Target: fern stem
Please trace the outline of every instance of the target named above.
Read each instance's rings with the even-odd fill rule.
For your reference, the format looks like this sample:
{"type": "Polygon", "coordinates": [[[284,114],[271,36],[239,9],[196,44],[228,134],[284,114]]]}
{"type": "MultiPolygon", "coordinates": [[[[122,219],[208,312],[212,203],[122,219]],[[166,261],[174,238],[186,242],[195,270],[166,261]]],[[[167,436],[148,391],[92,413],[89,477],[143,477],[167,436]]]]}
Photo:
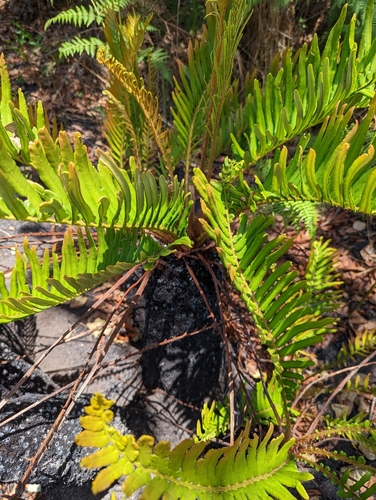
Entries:
{"type": "Polygon", "coordinates": [[[296,457],[297,459],[302,461],[310,465],[315,469],[320,472],[325,476],[330,479],[332,483],[342,487],[349,493],[351,493],[354,500],[361,500],[361,497],[351,490],[350,487],[345,484],[343,484],[337,476],[329,470],[322,465],[315,463],[312,462],[308,460],[301,455],[298,454],[296,457]]]}

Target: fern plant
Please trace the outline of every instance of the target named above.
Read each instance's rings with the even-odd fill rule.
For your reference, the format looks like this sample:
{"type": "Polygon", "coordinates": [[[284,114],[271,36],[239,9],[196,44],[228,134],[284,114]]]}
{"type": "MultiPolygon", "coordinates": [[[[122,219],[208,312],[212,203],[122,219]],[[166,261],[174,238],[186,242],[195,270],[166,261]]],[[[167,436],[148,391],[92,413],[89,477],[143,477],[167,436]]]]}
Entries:
{"type": "MultiPolygon", "coordinates": [[[[96,395],[82,420],[85,431],[77,437],[78,444],[103,448],[83,464],[88,467],[106,467],[98,475],[92,490],[101,491],[122,475],[127,475],[124,492],[128,495],[145,485],[144,498],[294,498],[287,488],[294,488],[307,499],[302,483],[312,476],[297,469],[296,460],[312,461],[302,448],[315,439],[311,434],[294,443],[292,404],[299,391],[307,369],[314,365],[309,350],[335,329],[335,319],[330,315],[339,301],[339,281],[335,267],[335,251],[322,241],[313,241],[305,280],[301,279],[286,256],[294,240],[285,235],[267,236],[274,218],[259,210],[274,203],[322,203],[368,214],[376,212],[375,134],[370,128],[376,109],[376,41],[372,39],[373,0],[368,0],[364,28],[359,45],[354,40],[355,17],[340,38],[346,15],[345,7],[321,51],[315,35],[309,48],[306,44],[294,55],[290,49],[275,58],[263,88],[256,76],[246,78],[244,95],[232,75],[238,45],[251,11],[247,0],[207,0],[206,23],[199,38],[189,43],[186,63],[179,62],[179,73],[174,79],[172,123],[167,125],[160,115],[158,99],[149,80],[146,84],[138,70],[137,59],[150,18],[143,19],[134,12],[123,22],[114,11],[107,10],[103,28],[109,45],[98,50],[97,59],[109,69],[108,104],[105,128],[109,151],[98,151],[98,164],[92,163],[78,133],[73,136],[73,148],[66,132],[59,132],[49,124],[41,103],[31,112],[21,91],[14,102],[4,58],[0,58],[1,89],[0,112],[0,212],[1,218],[65,224],[78,229],[67,229],[62,250],[45,251],[42,261],[25,239],[9,280],[0,272],[0,323],[23,318],[71,298],[136,265],[152,270],[158,260],[181,249],[198,251],[204,239],[211,239],[232,283],[248,309],[272,367],[270,377],[257,386],[253,405],[257,423],[276,422],[279,436],[272,440],[272,426],[263,438],[248,439],[249,423],[232,446],[208,452],[200,459],[205,443],[184,442],[171,452],[168,443],[153,444],[150,437],[124,437],[115,432],[109,424],[112,417],[110,402],[96,395]],[[262,179],[255,173],[258,160],[273,155],[270,169],[262,179]],[[36,170],[41,182],[34,182],[22,174],[21,163],[36,170]],[[362,123],[351,121],[355,108],[367,109],[362,123]],[[215,160],[223,151],[230,155],[219,168],[215,160]],[[293,138],[298,143],[292,156],[286,143],[293,138]],[[311,141],[310,130],[315,126],[320,129],[311,141]],[[174,173],[181,166],[183,171],[180,181],[174,173]]],[[[357,493],[345,484],[346,475],[336,481],[346,494],[357,493]]],[[[313,454],[319,457],[323,450],[313,446],[313,454]]],[[[340,425],[341,433],[355,422],[340,425]]],[[[341,457],[352,466],[356,459],[341,457]]],[[[364,464],[367,474],[374,469],[364,464]]]]}

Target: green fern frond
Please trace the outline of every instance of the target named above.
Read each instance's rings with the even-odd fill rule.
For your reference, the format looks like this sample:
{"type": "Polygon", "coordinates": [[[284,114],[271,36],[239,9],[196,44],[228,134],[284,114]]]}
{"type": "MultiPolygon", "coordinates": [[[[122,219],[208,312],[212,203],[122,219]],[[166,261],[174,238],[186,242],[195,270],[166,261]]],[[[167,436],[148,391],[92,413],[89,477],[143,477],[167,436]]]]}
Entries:
{"type": "Polygon", "coordinates": [[[247,165],[253,163],[291,138],[295,137],[308,128],[320,123],[337,108],[345,104],[346,110],[353,106],[365,106],[374,95],[374,84],[376,76],[376,43],[372,43],[372,14],[374,6],[373,0],[369,0],[367,8],[371,19],[366,21],[359,49],[354,40],[355,16],[351,21],[343,41],[339,43],[340,35],[346,16],[346,5],[342,10],[341,15],[329,35],[324,50],[320,53],[317,37],[315,33],[309,51],[305,43],[294,57],[290,48],[283,55],[280,69],[278,57],[274,62],[263,89],[257,79],[253,79],[253,84],[244,109],[247,127],[245,131],[246,143],[242,147],[233,135],[233,153],[245,159],[247,165]]]}
{"type": "Polygon", "coordinates": [[[306,271],[307,289],[311,294],[310,305],[317,314],[326,314],[338,308],[341,295],[341,290],[337,290],[343,283],[340,279],[340,275],[337,271],[338,261],[338,251],[330,246],[330,239],[324,242],[322,237],[318,240],[311,242],[310,255],[306,271]]]}
{"type": "MultiPolygon", "coordinates": [[[[89,27],[94,24],[103,25],[105,21],[106,14],[110,11],[114,13],[119,13],[119,11],[129,5],[130,0],[92,0],[92,4],[87,7],[82,5],[77,5],[72,8],[62,12],[50,19],[45,24],[44,29],[47,30],[53,24],[71,24],[77,27],[89,27]]],[[[68,57],[87,53],[89,56],[94,57],[98,48],[103,45],[102,41],[95,37],[87,39],[76,36],[71,40],[63,43],[59,48],[59,53],[60,57],[68,57]]]]}
{"type": "Polygon", "coordinates": [[[343,365],[343,367],[347,365],[348,360],[355,361],[355,356],[360,356],[365,357],[376,349],[376,330],[368,331],[367,330],[363,332],[358,332],[355,336],[351,338],[345,343],[343,343],[340,351],[337,357],[337,362],[339,366],[343,365]]]}
{"type": "Polygon", "coordinates": [[[194,43],[189,43],[187,52],[188,60],[187,65],[179,64],[179,70],[180,82],[175,81],[175,88],[173,94],[174,107],[172,111],[175,129],[171,136],[170,142],[172,146],[175,165],[183,158],[185,165],[185,172],[187,177],[193,161],[200,149],[203,156],[202,164],[209,176],[215,159],[218,155],[222,146],[228,144],[229,134],[226,128],[220,133],[220,124],[228,123],[232,109],[232,94],[235,88],[231,79],[236,51],[239,43],[250,8],[249,3],[244,0],[235,0],[227,10],[221,3],[210,0],[206,3],[206,12],[207,26],[203,26],[203,32],[199,40],[194,43]]]}
{"type": "Polygon", "coordinates": [[[69,300],[121,273],[137,265],[143,265],[147,268],[151,268],[158,258],[167,255],[173,251],[170,245],[162,245],[150,236],[136,230],[97,229],[96,243],[91,233],[87,229],[85,238],[80,228],[78,228],[76,242],[70,228],[65,234],[60,256],[54,248],[51,253],[46,248],[41,262],[35,247],[30,247],[26,238],[23,244],[24,255],[16,248],[16,262],[7,284],[8,279],[1,271],[0,276],[0,323],[18,320],[69,300]],[[28,284],[27,276],[30,272],[31,285],[28,284]]]}
{"type": "MultiPolygon", "coordinates": [[[[105,134],[111,149],[113,157],[121,168],[126,168],[126,160],[130,155],[134,156],[138,167],[141,171],[150,169],[156,165],[155,159],[157,149],[151,127],[135,97],[125,88],[120,80],[110,72],[109,85],[105,93],[109,99],[106,109],[105,134]],[[149,131],[145,139],[145,130],[149,131]]],[[[142,52],[141,48],[147,28],[150,26],[151,16],[143,20],[134,12],[129,14],[124,22],[120,22],[115,12],[110,8],[106,13],[104,25],[104,33],[111,54],[127,71],[132,73],[138,82],[140,87],[144,86],[139,74],[138,61],[142,52]]],[[[148,53],[152,50],[148,49],[148,53]]]]}
{"type": "Polygon", "coordinates": [[[326,118],[310,149],[306,152],[309,136],[302,135],[292,160],[287,161],[288,152],[286,146],[276,152],[270,172],[263,183],[255,176],[257,188],[251,187],[242,179],[236,188],[228,186],[233,193],[234,202],[244,200],[243,210],[247,205],[254,210],[255,206],[275,201],[298,200],[307,200],[323,203],[369,214],[374,213],[376,209],[376,170],[374,165],[376,138],[365,153],[361,152],[366,141],[370,124],[376,112],[376,96],[374,96],[367,114],[359,126],[357,122],[352,129],[343,137],[345,129],[352,115],[353,108],[345,112],[345,108],[336,108],[332,115],[326,118]]]}
{"type": "Polygon", "coordinates": [[[46,30],[53,24],[71,24],[77,27],[83,27],[81,26],[90,27],[93,23],[102,24],[107,10],[112,8],[115,12],[119,12],[122,8],[126,8],[129,4],[131,0],[95,0],[87,7],[81,5],[77,5],[70,9],[61,12],[46,22],[44,28],[46,30]]]}
{"type": "Polygon", "coordinates": [[[366,500],[371,497],[373,498],[376,491],[376,483],[369,484],[370,479],[374,477],[376,473],[376,468],[366,465],[363,457],[359,457],[357,461],[354,457],[349,457],[343,452],[333,452],[328,450],[315,447],[309,447],[308,453],[299,453],[299,459],[310,465],[325,476],[329,478],[331,482],[339,488],[337,493],[340,498],[350,498],[354,500],[366,500]],[[351,466],[341,475],[321,463],[312,462],[311,456],[341,461],[351,466]],[[361,479],[357,473],[358,478],[354,481],[350,476],[352,470],[357,472],[361,471],[361,479]]]}
{"type": "Polygon", "coordinates": [[[113,9],[107,9],[103,29],[106,40],[112,57],[122,65],[127,71],[132,72],[138,77],[138,60],[142,51],[141,48],[145,35],[146,31],[150,25],[153,15],[149,15],[146,19],[142,19],[141,16],[133,12],[128,14],[124,22],[120,22],[118,17],[113,9]]]}
{"type": "Polygon", "coordinates": [[[94,1],[92,0],[92,3],[97,13],[105,12],[109,9],[113,9],[117,12],[121,12],[121,9],[125,9],[131,5],[131,0],[96,0],[94,1]]]}
{"type": "Polygon", "coordinates": [[[87,233],[88,249],[79,235],[78,246],[80,253],[79,263],[71,235],[67,234],[60,267],[57,253],[45,254],[40,265],[35,249],[29,249],[28,242],[24,243],[25,257],[17,252],[16,263],[12,272],[10,288],[5,285],[5,276],[1,275],[0,322],[9,321],[21,318],[62,302],[73,295],[77,295],[127,268],[143,263],[146,267],[150,267],[159,256],[171,253],[173,245],[180,244],[191,245],[186,233],[188,216],[192,202],[188,200],[183,187],[175,177],[169,185],[165,177],[155,178],[151,172],[140,172],[132,156],[128,171],[120,169],[108,154],[99,151],[99,163],[96,168],[91,162],[79,134],[74,134],[74,149],[65,132],[61,132],[56,142],[44,126],[46,122],[44,108],[39,103],[34,111],[28,108],[23,94],[19,92],[18,107],[4,100],[9,96],[6,68],[2,58],[1,65],[3,81],[1,117],[0,124],[0,216],[4,218],[38,222],[42,221],[97,228],[101,244],[97,249],[87,233]],[[35,169],[41,182],[37,183],[23,176],[17,161],[22,161],[35,169]],[[3,124],[9,111],[15,131],[8,131],[3,124]],[[106,246],[105,239],[111,237],[111,231],[117,231],[116,244],[106,246]],[[30,265],[32,288],[27,283],[26,276],[30,265]],[[108,265],[113,266],[115,272],[105,271],[108,265]],[[104,248],[112,255],[103,258],[104,248]],[[50,260],[54,266],[50,275],[50,260]]]}
{"type": "Polygon", "coordinates": [[[90,37],[90,39],[82,38],[76,36],[70,41],[64,42],[59,48],[59,57],[71,57],[85,53],[94,58],[99,47],[103,46],[103,41],[95,37],[90,37]]]}
{"type": "Polygon", "coordinates": [[[193,159],[200,149],[205,126],[205,115],[208,104],[208,96],[207,83],[210,78],[212,70],[210,49],[211,44],[208,38],[208,33],[205,27],[204,28],[201,41],[197,41],[193,44],[190,40],[187,49],[188,67],[179,62],[179,74],[181,83],[174,79],[175,87],[172,96],[175,106],[171,110],[174,121],[174,130],[171,136],[170,142],[172,146],[174,159],[176,165],[183,157],[187,170],[191,164],[193,159]]]}
{"type": "Polygon", "coordinates": [[[46,31],[50,25],[58,23],[59,24],[71,24],[77,27],[83,26],[87,27],[94,23],[101,24],[103,20],[103,12],[96,12],[92,5],[90,5],[87,7],[80,5],[76,5],[75,7],[62,12],[47,21],[44,28],[46,31]]]}
{"type": "Polygon", "coordinates": [[[323,332],[331,331],[328,325],[333,321],[329,318],[322,318],[308,304],[312,294],[305,290],[306,282],[296,282],[297,272],[291,270],[291,263],[287,262],[277,266],[278,259],[287,252],[293,241],[283,236],[279,236],[269,241],[265,230],[273,223],[273,218],[260,215],[249,221],[246,214],[241,214],[237,231],[233,231],[234,219],[225,187],[220,182],[212,180],[210,184],[199,169],[195,169],[193,181],[201,197],[202,211],[207,220],[199,219],[206,233],[216,242],[218,253],[234,285],[240,293],[254,319],[262,342],[266,344],[277,372],[282,378],[284,388],[291,399],[297,387],[297,381],[303,377],[298,370],[312,363],[306,359],[301,358],[300,350],[321,341],[323,332]]]}
{"type": "Polygon", "coordinates": [[[11,88],[9,76],[3,55],[0,53],[0,78],[1,82],[0,103],[0,140],[2,144],[3,151],[7,151],[11,158],[25,164],[30,164],[29,142],[38,138],[38,129],[45,127],[56,139],[57,129],[56,123],[52,128],[49,122],[47,114],[40,100],[35,106],[28,106],[23,92],[19,88],[16,101],[12,99],[11,88]]]}
{"type": "Polygon", "coordinates": [[[323,436],[332,436],[334,435],[346,438],[355,443],[357,443],[370,450],[374,453],[376,453],[376,423],[367,419],[367,412],[362,412],[349,419],[344,418],[342,419],[334,419],[328,416],[325,417],[325,422],[327,426],[327,431],[323,431],[319,432],[320,439],[325,437],[323,436]]]}
{"type": "Polygon", "coordinates": [[[282,209],[284,207],[284,212],[276,211],[285,217],[286,223],[294,226],[298,229],[300,229],[300,224],[303,223],[311,238],[313,240],[316,234],[317,226],[319,218],[318,208],[318,204],[307,201],[289,201],[280,204],[282,209]]]}
{"type": "Polygon", "coordinates": [[[310,236],[311,240],[313,240],[316,234],[317,226],[319,218],[319,208],[318,204],[304,201],[295,201],[291,202],[287,202],[287,207],[293,215],[295,221],[299,221],[303,223],[310,236]]]}
{"type": "Polygon", "coordinates": [[[96,169],[89,159],[79,134],[74,134],[74,149],[73,151],[66,134],[61,131],[58,143],[55,143],[45,129],[40,129],[39,137],[29,144],[30,163],[37,172],[44,185],[38,184],[24,178],[15,162],[0,141],[0,213],[2,217],[20,220],[45,221],[96,227],[100,226],[144,229],[162,234],[170,241],[184,236],[191,202],[186,200],[182,186],[175,177],[170,194],[167,179],[161,176],[158,181],[150,172],[140,173],[132,159],[129,173],[119,168],[108,154],[99,151],[99,165],[96,169]]]}
{"type": "Polygon", "coordinates": [[[191,440],[186,440],[170,451],[170,442],[162,441],[155,445],[152,436],[142,436],[136,441],[132,435],[123,436],[110,425],[113,415],[110,409],[114,402],[105,399],[97,394],[92,397],[90,406],[85,408],[86,416],[80,418],[83,431],[77,435],[75,441],[77,445],[102,448],[81,460],[81,466],[89,468],[102,468],[92,483],[92,490],[94,494],[109,488],[113,482],[121,477],[126,476],[122,490],[128,497],[145,485],[141,498],[148,499],[167,498],[201,500],[227,498],[238,496],[245,499],[260,500],[265,498],[276,499],[295,499],[287,488],[295,488],[304,499],[309,499],[302,482],[312,478],[311,474],[299,471],[289,452],[294,443],[293,439],[282,445],[283,435],[271,440],[273,425],[260,443],[258,437],[249,438],[249,425],[232,446],[209,450],[202,457],[206,442],[195,443],[191,440]]]}
{"type": "Polygon", "coordinates": [[[139,50],[138,59],[139,62],[147,60],[150,65],[157,71],[162,75],[162,77],[172,85],[173,81],[172,77],[172,73],[167,64],[169,56],[167,52],[161,48],[154,49],[148,48],[148,49],[139,50]]]}
{"type": "Polygon", "coordinates": [[[272,202],[267,205],[259,207],[263,213],[267,212],[276,215],[280,215],[283,219],[285,225],[292,225],[297,230],[301,230],[301,224],[303,224],[309,234],[311,239],[314,239],[316,233],[319,217],[318,208],[319,204],[314,202],[297,200],[298,201],[272,202]]]}
{"type": "MultiPolygon", "coordinates": [[[[365,500],[369,498],[373,498],[376,493],[376,483],[372,482],[370,486],[369,484],[370,480],[375,477],[374,472],[368,471],[364,471],[359,480],[354,480],[351,476],[351,470],[349,467],[343,474],[340,478],[340,484],[337,493],[340,498],[350,498],[354,499],[358,498],[361,500],[365,500]]],[[[354,470],[359,472],[359,467],[354,470]]]]}

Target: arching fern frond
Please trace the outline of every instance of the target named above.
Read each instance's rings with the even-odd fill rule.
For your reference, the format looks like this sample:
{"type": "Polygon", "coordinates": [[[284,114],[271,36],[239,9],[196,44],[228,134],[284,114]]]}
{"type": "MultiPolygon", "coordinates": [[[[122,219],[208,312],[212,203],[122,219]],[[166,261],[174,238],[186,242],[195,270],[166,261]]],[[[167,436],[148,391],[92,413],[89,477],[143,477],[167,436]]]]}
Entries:
{"type": "Polygon", "coordinates": [[[239,227],[234,234],[233,227],[234,217],[231,211],[231,202],[223,185],[217,181],[208,182],[200,170],[195,169],[194,183],[201,197],[202,211],[206,219],[200,219],[205,231],[216,243],[219,255],[234,285],[240,293],[254,319],[262,342],[267,345],[276,370],[281,378],[279,381],[287,392],[286,396],[291,399],[297,387],[297,381],[303,376],[295,370],[311,364],[307,359],[302,358],[299,351],[322,340],[322,334],[330,330],[328,325],[333,321],[329,318],[322,318],[308,305],[312,293],[305,291],[305,281],[296,282],[297,272],[291,270],[291,262],[285,262],[277,266],[278,259],[287,252],[293,241],[282,235],[268,241],[265,231],[273,222],[273,218],[261,215],[249,220],[246,214],[241,214],[239,227]]]}
{"type": "Polygon", "coordinates": [[[339,43],[341,31],[346,17],[346,5],[342,10],[341,15],[329,35],[324,50],[320,53],[317,35],[314,36],[309,50],[305,44],[294,57],[290,48],[283,55],[280,68],[280,60],[276,58],[266,79],[265,88],[261,89],[259,81],[254,78],[247,100],[245,111],[247,128],[245,132],[246,142],[242,147],[233,135],[233,152],[246,160],[247,165],[256,161],[289,139],[298,135],[308,128],[320,123],[338,107],[346,103],[346,108],[366,105],[373,96],[376,73],[376,43],[372,43],[372,14],[374,7],[374,0],[368,0],[367,15],[361,42],[359,48],[354,40],[355,17],[350,21],[343,43],[339,43]]]}
{"type": "Polygon", "coordinates": [[[309,234],[312,240],[315,236],[319,217],[318,208],[318,204],[314,202],[297,200],[298,201],[273,202],[260,208],[264,214],[266,212],[276,215],[280,215],[283,219],[285,225],[292,225],[297,230],[301,230],[301,225],[302,223],[309,234]]]}
{"type": "Polygon", "coordinates": [[[70,41],[64,42],[59,48],[59,53],[60,57],[68,57],[73,56],[77,54],[80,55],[85,53],[94,58],[99,47],[103,45],[103,41],[95,37],[90,37],[89,39],[83,38],[76,36],[70,41]]]}
{"type": "MultiPolygon", "coordinates": [[[[106,13],[110,10],[115,13],[119,13],[121,9],[126,8],[129,4],[131,0],[92,0],[92,5],[87,6],[79,5],[61,12],[46,22],[44,28],[46,30],[53,24],[71,24],[77,27],[89,27],[95,24],[100,26],[104,24],[106,13]]],[[[63,43],[59,48],[59,53],[60,57],[68,57],[85,52],[92,57],[95,57],[96,49],[103,44],[98,38],[94,37],[87,39],[76,36],[71,40],[63,43]]]]}
{"type": "Polygon", "coordinates": [[[366,152],[362,152],[364,144],[368,142],[367,133],[376,112],[376,96],[374,96],[367,114],[359,126],[357,122],[345,136],[345,129],[352,115],[353,109],[346,111],[345,106],[341,108],[336,108],[332,115],[326,118],[317,136],[307,152],[306,147],[309,140],[309,135],[301,137],[293,158],[288,162],[288,152],[286,147],[277,150],[269,173],[263,182],[256,177],[257,188],[250,187],[244,180],[235,188],[229,187],[234,197],[234,202],[242,204],[244,210],[245,206],[253,207],[273,201],[300,200],[309,200],[315,202],[319,202],[369,214],[376,211],[376,170],[374,166],[376,138],[369,146],[366,152]]]}
{"type": "Polygon", "coordinates": [[[191,440],[184,440],[171,451],[169,442],[162,441],[154,445],[154,439],[150,436],[142,436],[136,441],[132,435],[123,436],[110,425],[114,413],[110,409],[114,403],[97,394],[91,398],[91,405],[85,408],[86,416],[81,417],[80,421],[84,430],[76,436],[75,443],[81,446],[101,448],[100,450],[82,459],[81,466],[89,468],[102,468],[92,483],[92,492],[96,494],[110,487],[113,482],[121,477],[126,476],[122,489],[127,498],[145,485],[141,498],[148,499],[166,498],[187,500],[191,499],[206,500],[238,497],[250,500],[260,500],[265,498],[293,500],[294,496],[290,493],[289,488],[295,488],[304,499],[309,499],[302,482],[312,478],[311,474],[299,471],[289,452],[294,443],[293,439],[282,445],[283,435],[271,440],[273,425],[260,443],[257,436],[249,438],[249,424],[233,446],[209,450],[200,458],[205,449],[206,442],[195,443],[191,440]]]}
{"type": "Polygon", "coordinates": [[[100,24],[103,20],[103,13],[95,11],[92,5],[86,7],[82,5],[76,5],[75,7],[61,12],[57,15],[50,19],[45,23],[45,30],[47,30],[50,25],[58,23],[59,24],[72,24],[77,27],[85,26],[87,27],[94,23],[100,24]]]}
{"type": "Polygon", "coordinates": [[[95,0],[88,7],[81,5],[77,5],[74,7],[61,12],[46,22],[44,28],[46,30],[53,24],[71,24],[77,27],[83,26],[88,27],[95,22],[99,25],[103,22],[105,15],[106,9],[114,9],[117,13],[121,8],[126,8],[129,4],[131,0],[95,0]]]}
{"type": "Polygon", "coordinates": [[[327,415],[325,419],[327,425],[326,429],[317,430],[312,434],[297,440],[294,455],[298,460],[302,460],[326,476],[339,487],[338,493],[339,497],[363,500],[372,497],[376,492],[376,484],[369,479],[376,477],[376,469],[361,456],[357,458],[350,456],[343,451],[329,450],[319,445],[328,439],[334,439],[338,438],[347,439],[358,446],[363,453],[367,452],[374,454],[376,450],[376,426],[375,421],[367,420],[365,412],[361,412],[350,419],[333,419],[327,415]],[[344,473],[339,474],[334,470],[320,462],[324,459],[336,460],[349,466],[344,473]],[[359,472],[355,481],[349,479],[351,469],[359,472]]]}
{"type": "Polygon", "coordinates": [[[194,158],[201,149],[202,157],[202,167],[210,177],[213,161],[220,152],[220,148],[228,145],[229,133],[226,126],[220,133],[220,125],[228,122],[232,113],[232,98],[237,95],[236,86],[231,79],[235,55],[250,8],[249,3],[243,0],[238,0],[231,2],[231,7],[227,9],[222,3],[209,0],[206,4],[206,12],[207,26],[203,26],[203,32],[200,38],[193,43],[189,43],[187,51],[188,60],[186,65],[179,63],[179,71],[180,81],[175,80],[175,88],[173,94],[174,107],[172,111],[175,129],[171,135],[170,141],[176,165],[182,158],[185,164],[186,179],[194,158]]]}
{"type": "MultiPolygon", "coordinates": [[[[115,75],[110,72],[108,88],[105,92],[109,99],[106,107],[105,134],[114,158],[120,167],[126,168],[127,164],[126,160],[130,155],[134,155],[139,171],[150,169],[156,165],[155,161],[149,163],[151,155],[146,155],[147,162],[143,161],[145,157],[144,150],[153,151],[155,157],[157,152],[156,142],[151,131],[151,127],[147,118],[143,113],[141,108],[136,99],[115,75]],[[150,132],[146,140],[147,144],[145,146],[145,139],[141,131],[146,129],[150,132]]],[[[152,16],[143,19],[134,12],[129,14],[124,21],[120,21],[114,10],[110,9],[105,12],[104,33],[110,53],[127,71],[133,74],[140,87],[143,87],[143,82],[139,74],[138,61],[142,52],[141,47],[147,29],[150,25],[152,16]]],[[[148,82],[150,79],[150,74],[148,74],[148,82]]]]}
{"type": "Polygon", "coordinates": [[[211,74],[210,46],[207,40],[207,32],[204,28],[203,36],[203,40],[194,44],[190,41],[188,45],[187,53],[188,57],[188,68],[179,62],[179,71],[181,83],[175,80],[175,87],[172,96],[175,106],[171,111],[174,119],[174,130],[171,134],[170,141],[175,163],[176,164],[183,158],[186,164],[185,169],[187,170],[201,147],[205,124],[205,116],[208,103],[207,82],[211,74]]]}
{"type": "Polygon", "coordinates": [[[308,448],[308,453],[299,453],[299,459],[303,461],[330,479],[330,481],[338,487],[338,498],[349,498],[355,500],[366,500],[373,497],[376,492],[376,485],[372,480],[375,476],[376,472],[375,468],[366,464],[364,459],[361,455],[357,460],[353,457],[347,456],[344,452],[331,451],[313,446],[308,448]],[[319,460],[326,459],[340,461],[349,466],[344,473],[338,473],[326,466],[321,462],[312,462],[312,456],[319,460]],[[356,478],[354,482],[351,471],[357,471],[356,478]]]}
{"type": "Polygon", "coordinates": [[[159,113],[158,104],[158,99],[151,94],[145,87],[142,80],[137,78],[132,71],[127,71],[121,63],[117,61],[103,47],[98,50],[97,59],[106,66],[113,75],[120,81],[124,88],[137,102],[149,125],[167,171],[172,176],[173,170],[171,160],[171,151],[168,142],[168,131],[163,129],[162,119],[159,113]]]}
{"type": "Polygon", "coordinates": [[[362,412],[349,419],[334,419],[328,416],[325,419],[327,427],[327,431],[324,430],[319,433],[319,438],[325,439],[325,435],[330,436],[336,435],[337,436],[344,437],[355,443],[360,444],[374,453],[376,453],[376,423],[367,419],[367,412],[362,412]]]}
{"type": "Polygon", "coordinates": [[[137,230],[131,230],[97,229],[96,237],[86,230],[86,239],[79,227],[77,233],[77,241],[74,237],[70,228],[65,234],[60,256],[54,248],[51,253],[46,248],[41,262],[35,247],[30,247],[26,238],[23,243],[24,255],[17,248],[16,255],[16,262],[9,279],[9,286],[7,286],[8,277],[0,272],[0,323],[18,320],[64,302],[138,265],[150,268],[159,257],[167,255],[173,251],[170,245],[163,245],[150,236],[137,230]],[[28,277],[32,281],[30,286],[28,277]]]}
{"type": "Polygon", "coordinates": [[[39,136],[29,146],[30,162],[37,172],[44,185],[35,183],[25,178],[0,139],[0,215],[5,218],[13,218],[20,220],[45,221],[96,227],[100,226],[145,229],[164,236],[169,242],[185,236],[190,203],[186,201],[182,186],[175,177],[170,188],[166,179],[161,176],[158,180],[149,172],[141,173],[137,168],[132,158],[130,171],[121,170],[107,153],[99,152],[99,166],[95,168],[88,157],[86,148],[77,132],[74,136],[74,149],[72,149],[66,134],[62,131],[56,144],[45,129],[40,129],[39,136]]]}

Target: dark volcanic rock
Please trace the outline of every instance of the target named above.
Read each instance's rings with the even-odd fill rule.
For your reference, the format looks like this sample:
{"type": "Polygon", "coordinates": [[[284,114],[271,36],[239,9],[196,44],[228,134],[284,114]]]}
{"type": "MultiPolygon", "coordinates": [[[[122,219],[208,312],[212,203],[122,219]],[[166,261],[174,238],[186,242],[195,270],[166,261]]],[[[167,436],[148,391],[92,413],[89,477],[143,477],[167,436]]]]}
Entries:
{"type": "MultiPolygon", "coordinates": [[[[199,406],[208,398],[214,398],[223,393],[224,387],[224,352],[219,333],[211,328],[213,321],[196,285],[187,270],[184,260],[172,257],[165,260],[164,264],[154,271],[145,293],[145,312],[144,325],[140,328],[143,332],[143,346],[148,346],[166,339],[171,339],[184,333],[207,328],[202,332],[157,348],[143,354],[140,362],[142,367],[144,385],[149,390],[159,388],[187,403],[199,406]]],[[[218,303],[212,278],[209,272],[198,260],[187,258],[186,260],[196,276],[215,316],[218,320],[218,303]]]]}
{"type": "MultiPolygon", "coordinates": [[[[89,397],[82,397],[73,410],[58,433],[38,466],[33,472],[29,482],[42,485],[43,499],[62,498],[64,496],[56,496],[57,492],[67,495],[66,487],[70,487],[73,494],[63,498],[82,500],[98,498],[91,494],[90,488],[91,482],[97,471],[81,469],[79,465],[81,459],[92,450],[74,445],[74,436],[82,430],[78,419],[83,413],[83,407],[89,403],[89,397]]],[[[56,396],[0,428],[0,483],[11,483],[19,481],[27,468],[28,460],[34,456],[65,402],[65,398],[61,396],[56,396]]],[[[3,420],[41,399],[38,395],[27,394],[12,400],[7,404],[1,416],[3,420]]],[[[114,425],[122,432],[127,434],[127,430],[119,418],[115,417],[114,425]]]]}
{"type": "MultiPolygon", "coordinates": [[[[3,397],[8,391],[12,389],[30,367],[29,363],[22,359],[16,359],[19,357],[10,348],[6,343],[0,341],[0,359],[4,362],[0,365],[0,397],[3,397]]],[[[33,393],[46,394],[55,390],[58,386],[41,370],[38,367],[31,375],[29,379],[25,383],[19,390],[16,395],[19,395],[31,392],[33,393]]]]}
{"type": "MultiPolygon", "coordinates": [[[[32,458],[35,454],[64,404],[65,398],[59,396],[47,401],[0,428],[0,482],[14,482],[19,481],[25,471],[28,459],[32,458]]],[[[37,468],[33,473],[31,479],[33,483],[45,484],[57,482],[72,482],[79,485],[92,478],[92,473],[85,470],[81,471],[79,467],[79,462],[85,451],[75,445],[73,441],[74,437],[81,429],[78,418],[83,412],[83,405],[89,403],[89,398],[85,398],[76,406],[53,441],[46,454],[37,468]]],[[[2,412],[2,421],[14,414],[39,400],[41,396],[29,394],[11,400],[5,407],[5,411],[2,412]]]]}

